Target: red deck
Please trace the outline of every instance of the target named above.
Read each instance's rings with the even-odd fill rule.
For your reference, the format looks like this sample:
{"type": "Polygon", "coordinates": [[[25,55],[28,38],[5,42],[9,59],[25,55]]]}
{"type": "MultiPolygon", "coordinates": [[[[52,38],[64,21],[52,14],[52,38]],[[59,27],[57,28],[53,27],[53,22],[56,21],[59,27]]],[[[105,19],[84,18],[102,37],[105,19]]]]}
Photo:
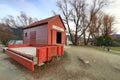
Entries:
{"type": "Polygon", "coordinates": [[[63,53],[63,45],[56,45],[52,46],[48,45],[50,46],[40,45],[41,44],[34,45],[34,48],[33,45],[23,44],[17,45],[19,44],[15,44],[13,45],[9,45],[9,47],[5,52],[6,54],[10,56],[17,61],[27,68],[33,71],[34,71],[34,65],[40,65],[41,63],[49,61],[52,57],[53,56],[59,56],[63,55],[64,51],[63,53]]]}
{"type": "Polygon", "coordinates": [[[5,50],[5,53],[11,57],[18,62],[27,68],[32,71],[34,71],[34,62],[31,60],[24,57],[20,55],[16,54],[15,53],[8,50],[5,50]]]}
{"type": "Polygon", "coordinates": [[[17,48],[9,48],[10,50],[22,53],[26,55],[26,56],[29,55],[35,57],[36,57],[36,48],[38,47],[19,47],[17,48]]]}

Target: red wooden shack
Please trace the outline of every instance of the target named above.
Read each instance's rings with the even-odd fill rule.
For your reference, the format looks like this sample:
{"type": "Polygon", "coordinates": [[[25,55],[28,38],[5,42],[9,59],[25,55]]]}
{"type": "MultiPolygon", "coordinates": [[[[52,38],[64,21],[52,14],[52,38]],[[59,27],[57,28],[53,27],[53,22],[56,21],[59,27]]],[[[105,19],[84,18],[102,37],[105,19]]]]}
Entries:
{"type": "Polygon", "coordinates": [[[8,45],[8,49],[5,50],[5,53],[24,66],[33,71],[34,71],[34,65],[39,65],[43,63],[51,60],[53,56],[60,56],[64,54],[64,50],[65,38],[66,29],[64,25],[60,16],[61,15],[58,15],[45,19],[35,22],[29,25],[23,29],[23,40],[24,44],[18,44],[8,45]]]}
{"type": "Polygon", "coordinates": [[[24,43],[35,44],[44,44],[48,45],[61,44],[65,44],[65,33],[66,29],[64,25],[60,16],[61,15],[57,15],[46,19],[44,19],[40,21],[38,21],[34,23],[29,25],[28,27],[24,28],[24,38],[23,36],[24,43]]]}

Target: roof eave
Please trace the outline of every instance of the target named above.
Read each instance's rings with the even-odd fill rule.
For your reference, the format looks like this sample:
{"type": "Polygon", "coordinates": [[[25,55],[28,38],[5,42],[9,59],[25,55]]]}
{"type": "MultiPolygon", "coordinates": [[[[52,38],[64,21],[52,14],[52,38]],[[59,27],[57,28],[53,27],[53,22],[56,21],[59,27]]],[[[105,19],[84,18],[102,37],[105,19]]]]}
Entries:
{"type": "Polygon", "coordinates": [[[25,29],[37,27],[41,25],[48,24],[48,22],[46,22],[44,23],[35,25],[26,27],[22,29],[25,29]]]}

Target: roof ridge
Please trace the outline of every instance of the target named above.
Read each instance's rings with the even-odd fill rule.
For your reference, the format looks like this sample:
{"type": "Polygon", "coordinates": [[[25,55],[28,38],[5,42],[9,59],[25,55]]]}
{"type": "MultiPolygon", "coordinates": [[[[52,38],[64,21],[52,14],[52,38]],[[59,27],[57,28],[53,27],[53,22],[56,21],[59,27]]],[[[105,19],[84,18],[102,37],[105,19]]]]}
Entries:
{"type": "MultiPolygon", "coordinates": [[[[54,15],[56,16],[52,16],[47,18],[41,19],[43,20],[50,19],[58,16],[60,15],[54,15]]],[[[40,19],[40,21],[41,21],[41,20],[40,19]]]]}
{"type": "Polygon", "coordinates": [[[34,22],[24,28],[26,28],[36,26],[40,24],[48,23],[50,20],[58,16],[61,16],[59,15],[54,15],[56,16],[49,17],[38,21],[34,22]]]}

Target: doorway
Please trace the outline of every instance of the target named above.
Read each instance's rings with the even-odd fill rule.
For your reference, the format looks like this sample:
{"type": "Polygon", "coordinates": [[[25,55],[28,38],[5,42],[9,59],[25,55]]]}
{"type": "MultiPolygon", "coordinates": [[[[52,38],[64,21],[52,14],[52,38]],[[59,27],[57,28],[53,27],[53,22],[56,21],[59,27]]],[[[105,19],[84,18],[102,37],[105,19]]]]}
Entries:
{"type": "Polygon", "coordinates": [[[30,31],[30,44],[36,44],[36,31],[32,31],[31,33],[30,31]]]}
{"type": "Polygon", "coordinates": [[[56,43],[61,44],[61,32],[57,32],[56,39],[56,43]]]}

